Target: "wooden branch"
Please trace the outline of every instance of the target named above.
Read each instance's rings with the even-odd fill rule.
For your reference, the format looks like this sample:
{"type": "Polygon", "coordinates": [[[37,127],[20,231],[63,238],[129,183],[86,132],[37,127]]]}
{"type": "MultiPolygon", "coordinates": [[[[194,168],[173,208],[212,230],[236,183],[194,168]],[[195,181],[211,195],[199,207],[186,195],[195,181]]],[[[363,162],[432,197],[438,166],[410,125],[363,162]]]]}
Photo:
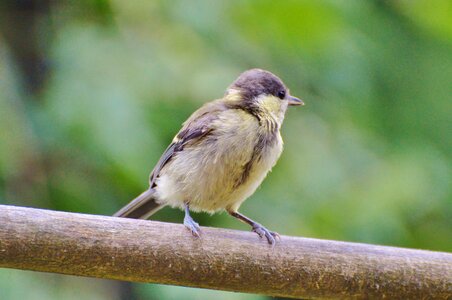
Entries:
{"type": "Polygon", "coordinates": [[[273,248],[253,233],[212,228],[202,228],[202,238],[196,239],[181,225],[150,221],[127,219],[0,205],[0,267],[59,273],[140,282],[149,282],[299,298],[337,298],[446,299],[452,297],[452,254],[352,243],[282,236],[281,241],[273,248]]]}

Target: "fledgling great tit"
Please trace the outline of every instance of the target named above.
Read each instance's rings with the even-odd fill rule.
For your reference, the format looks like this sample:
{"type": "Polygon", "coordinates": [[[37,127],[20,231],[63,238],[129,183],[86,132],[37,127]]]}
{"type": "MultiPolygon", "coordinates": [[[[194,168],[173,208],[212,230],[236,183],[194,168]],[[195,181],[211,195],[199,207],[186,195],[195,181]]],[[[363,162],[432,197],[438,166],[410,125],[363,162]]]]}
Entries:
{"type": "Polygon", "coordinates": [[[200,227],[191,217],[189,211],[202,211],[212,213],[225,210],[232,216],[252,226],[252,230],[261,237],[265,237],[270,244],[274,244],[277,233],[271,231],[237,211],[242,202],[252,195],[279,158],[283,148],[283,142],[280,134],[280,130],[288,105],[305,105],[301,100],[290,95],[289,91],[280,79],[270,72],[259,69],[251,69],[243,73],[231,84],[222,98],[205,104],[191,115],[161,157],[150,176],[150,187],[113,216],[145,219],[164,206],[178,207],[185,210],[184,224],[194,236],[199,236],[200,227]]]}

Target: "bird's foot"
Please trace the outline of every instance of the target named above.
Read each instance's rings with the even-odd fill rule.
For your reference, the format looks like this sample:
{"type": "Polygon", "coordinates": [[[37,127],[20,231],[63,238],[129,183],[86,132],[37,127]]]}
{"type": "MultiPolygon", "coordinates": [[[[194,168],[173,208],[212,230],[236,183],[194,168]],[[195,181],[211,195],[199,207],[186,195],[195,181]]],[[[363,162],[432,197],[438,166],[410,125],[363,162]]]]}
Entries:
{"type": "Polygon", "coordinates": [[[269,244],[274,245],[276,244],[276,239],[280,239],[280,235],[278,233],[270,231],[263,226],[257,223],[255,223],[252,228],[252,231],[258,234],[260,238],[261,238],[265,237],[267,240],[269,244]]]}
{"type": "Polygon", "coordinates": [[[196,237],[200,237],[200,228],[198,223],[194,221],[191,217],[186,215],[184,218],[184,219],[183,223],[186,228],[191,231],[192,235],[196,237]]]}

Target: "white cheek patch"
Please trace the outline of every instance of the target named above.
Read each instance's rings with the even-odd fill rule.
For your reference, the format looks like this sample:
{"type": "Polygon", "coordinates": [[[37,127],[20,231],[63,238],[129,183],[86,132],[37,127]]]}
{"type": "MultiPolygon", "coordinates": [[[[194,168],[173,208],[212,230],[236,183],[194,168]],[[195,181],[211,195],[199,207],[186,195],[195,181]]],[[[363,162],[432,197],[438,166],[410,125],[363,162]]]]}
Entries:
{"type": "Polygon", "coordinates": [[[288,105],[288,101],[277,97],[272,95],[263,95],[259,97],[255,100],[259,103],[259,106],[274,119],[280,124],[281,124],[284,118],[284,115],[286,111],[288,105]]]}

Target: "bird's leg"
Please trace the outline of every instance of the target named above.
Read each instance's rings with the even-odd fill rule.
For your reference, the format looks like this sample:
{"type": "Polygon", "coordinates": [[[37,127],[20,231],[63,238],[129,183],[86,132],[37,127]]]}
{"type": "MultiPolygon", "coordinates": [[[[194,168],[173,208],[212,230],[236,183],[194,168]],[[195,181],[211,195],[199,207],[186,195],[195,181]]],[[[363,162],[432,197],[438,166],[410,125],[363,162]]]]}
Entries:
{"type": "Polygon", "coordinates": [[[248,225],[252,226],[252,231],[256,232],[262,239],[265,236],[269,244],[274,245],[276,242],[275,238],[279,238],[279,234],[275,232],[270,231],[260,224],[240,213],[235,211],[228,211],[229,214],[234,217],[245,223],[250,224],[248,225]]]}
{"type": "Polygon", "coordinates": [[[183,223],[187,229],[189,229],[194,236],[199,237],[200,235],[200,228],[198,223],[194,221],[192,217],[190,215],[189,208],[189,204],[187,203],[184,204],[185,210],[185,215],[183,223]]]}

